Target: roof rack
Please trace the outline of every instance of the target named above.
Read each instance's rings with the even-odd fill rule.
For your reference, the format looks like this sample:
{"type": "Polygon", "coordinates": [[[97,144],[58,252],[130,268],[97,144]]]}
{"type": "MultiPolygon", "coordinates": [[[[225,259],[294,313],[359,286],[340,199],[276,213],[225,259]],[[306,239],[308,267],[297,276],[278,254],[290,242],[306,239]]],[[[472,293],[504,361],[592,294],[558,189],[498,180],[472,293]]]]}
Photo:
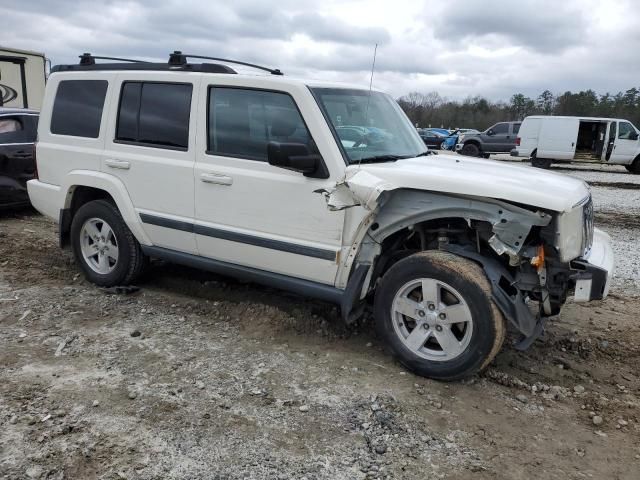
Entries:
{"type": "Polygon", "coordinates": [[[181,71],[232,74],[238,73],[229,66],[212,63],[193,64],[185,63],[180,64],[176,63],[159,63],[133,59],[114,57],[96,56],[89,53],[85,53],[79,56],[80,60],[79,64],[69,65],[57,65],[51,68],[51,73],[66,71],[111,71],[134,70],[138,71],[142,70],[147,71],[181,71]],[[97,63],[96,60],[111,60],[119,63],[97,63]]]}
{"type": "Polygon", "coordinates": [[[284,75],[279,69],[274,69],[250,63],[223,58],[184,54],[178,50],[170,54],[168,63],[159,63],[127,58],[100,56],[96,56],[89,53],[83,53],[80,57],[79,64],[71,65],[57,65],[51,68],[51,73],[62,71],[131,70],[174,71],[183,71],[215,73],[237,74],[235,70],[225,65],[214,63],[202,63],[198,64],[188,63],[187,58],[194,58],[241,65],[265,71],[275,75],[284,75]],[[111,60],[119,63],[97,63],[96,60],[111,60]]]}
{"type": "Polygon", "coordinates": [[[175,51],[169,55],[169,65],[188,65],[187,58],[193,58],[217,61],[251,67],[271,73],[273,75],[285,75],[278,69],[274,69],[250,63],[228,59],[190,54],[184,54],[180,51],[175,51]]]}
{"type": "Polygon", "coordinates": [[[96,65],[95,59],[103,60],[112,60],[121,62],[142,63],[151,63],[151,62],[140,60],[114,57],[96,56],[89,53],[84,53],[79,56],[80,60],[79,65],[87,66],[88,65],[96,65]]]}

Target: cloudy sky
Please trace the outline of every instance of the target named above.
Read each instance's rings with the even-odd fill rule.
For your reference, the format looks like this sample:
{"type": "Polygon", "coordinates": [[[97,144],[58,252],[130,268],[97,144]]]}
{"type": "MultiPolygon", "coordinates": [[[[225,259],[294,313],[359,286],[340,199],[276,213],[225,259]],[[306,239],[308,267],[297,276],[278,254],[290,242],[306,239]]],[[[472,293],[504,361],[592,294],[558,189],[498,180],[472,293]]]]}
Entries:
{"type": "Polygon", "coordinates": [[[379,43],[374,85],[399,97],[410,91],[436,91],[450,99],[482,94],[492,99],[506,99],[517,91],[536,97],[544,88],[556,92],[592,88],[601,93],[640,87],[640,9],[634,0],[599,1],[591,0],[537,1],[483,0],[479,1],[429,0],[107,0],[0,0],[0,45],[45,52],[54,64],[74,62],[80,52],[164,60],[172,50],[245,60],[280,68],[291,75],[368,84],[374,45],[379,43]]]}

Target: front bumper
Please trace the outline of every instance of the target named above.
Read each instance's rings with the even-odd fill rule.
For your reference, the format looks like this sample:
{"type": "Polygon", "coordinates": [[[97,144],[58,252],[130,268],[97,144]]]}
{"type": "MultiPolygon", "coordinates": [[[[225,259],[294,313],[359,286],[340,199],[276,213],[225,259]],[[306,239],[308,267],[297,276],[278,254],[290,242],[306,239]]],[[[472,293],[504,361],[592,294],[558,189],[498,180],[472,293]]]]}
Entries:
{"type": "Polygon", "coordinates": [[[465,144],[459,143],[458,142],[455,146],[455,151],[457,152],[461,151],[464,145],[465,144]]]}
{"type": "Polygon", "coordinates": [[[602,231],[596,228],[594,231],[593,243],[591,249],[587,255],[572,262],[572,266],[576,272],[574,276],[576,283],[574,300],[577,302],[585,302],[593,300],[601,300],[607,297],[610,288],[611,280],[614,274],[614,256],[609,235],[602,231]]]}

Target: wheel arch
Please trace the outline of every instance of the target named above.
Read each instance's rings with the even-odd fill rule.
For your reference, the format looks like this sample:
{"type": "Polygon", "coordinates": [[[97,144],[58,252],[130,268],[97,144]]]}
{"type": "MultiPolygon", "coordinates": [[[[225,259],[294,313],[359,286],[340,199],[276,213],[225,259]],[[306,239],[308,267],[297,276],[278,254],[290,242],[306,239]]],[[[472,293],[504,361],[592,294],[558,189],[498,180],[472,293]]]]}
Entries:
{"type": "Polygon", "coordinates": [[[499,200],[449,195],[431,192],[402,189],[386,193],[387,197],[381,202],[382,206],[369,218],[363,224],[352,250],[357,250],[352,265],[346,266],[352,273],[364,265],[367,271],[362,280],[359,298],[354,298],[354,304],[363,299],[374,290],[378,281],[384,273],[393,263],[393,238],[401,232],[420,226],[428,226],[433,222],[449,221],[460,224],[464,222],[472,230],[471,222],[481,222],[490,228],[492,237],[488,242],[498,256],[504,254],[517,255],[532,227],[547,225],[551,220],[551,216],[540,212],[534,212],[499,200]]]}
{"type": "Polygon", "coordinates": [[[60,212],[59,230],[61,247],[68,245],[71,222],[74,214],[81,206],[89,201],[101,199],[106,199],[110,201],[117,207],[125,222],[139,243],[143,245],[152,245],[142,227],[141,222],[127,191],[121,180],[108,174],[92,171],[72,171],[66,177],[66,182],[61,189],[65,194],[64,205],[60,212]]]}

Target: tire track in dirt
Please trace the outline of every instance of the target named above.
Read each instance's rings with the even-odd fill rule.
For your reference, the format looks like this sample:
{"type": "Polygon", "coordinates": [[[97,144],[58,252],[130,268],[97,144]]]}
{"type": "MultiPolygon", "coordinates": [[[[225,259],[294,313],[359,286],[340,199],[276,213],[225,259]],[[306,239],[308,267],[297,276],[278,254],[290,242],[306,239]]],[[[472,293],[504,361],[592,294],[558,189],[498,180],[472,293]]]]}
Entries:
{"type": "Polygon", "coordinates": [[[614,182],[592,181],[587,181],[588,184],[593,187],[599,187],[619,189],[626,190],[640,190],[640,183],[622,182],[614,182]]]}
{"type": "Polygon", "coordinates": [[[612,226],[620,228],[633,229],[640,229],[640,216],[632,213],[624,213],[613,211],[597,211],[595,214],[596,224],[597,226],[604,225],[612,226]]]}

